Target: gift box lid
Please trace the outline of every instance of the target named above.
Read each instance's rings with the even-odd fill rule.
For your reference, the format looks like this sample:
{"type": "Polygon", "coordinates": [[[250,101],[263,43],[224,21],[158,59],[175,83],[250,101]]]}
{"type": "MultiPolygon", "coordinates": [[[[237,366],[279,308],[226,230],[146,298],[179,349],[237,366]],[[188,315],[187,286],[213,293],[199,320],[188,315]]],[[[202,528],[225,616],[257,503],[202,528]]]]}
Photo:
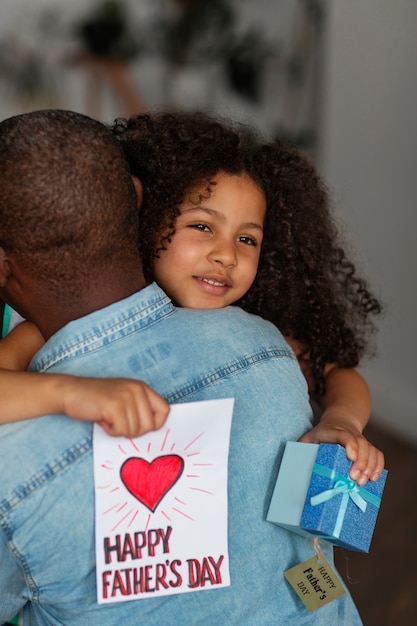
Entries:
{"type": "Polygon", "coordinates": [[[311,535],[300,527],[300,522],[306,496],[312,472],[319,448],[319,444],[306,444],[298,442],[287,442],[284,451],[277,479],[267,515],[267,520],[303,536],[311,535]]]}

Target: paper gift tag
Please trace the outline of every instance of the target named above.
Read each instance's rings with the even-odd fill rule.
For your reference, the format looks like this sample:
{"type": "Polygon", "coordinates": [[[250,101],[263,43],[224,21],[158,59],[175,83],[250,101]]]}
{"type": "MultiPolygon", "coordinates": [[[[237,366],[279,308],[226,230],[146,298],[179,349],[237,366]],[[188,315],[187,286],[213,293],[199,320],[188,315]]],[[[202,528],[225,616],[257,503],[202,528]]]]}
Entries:
{"type": "Polygon", "coordinates": [[[345,594],[345,590],[337,575],[331,566],[323,556],[319,559],[315,556],[310,559],[284,572],[285,577],[310,612],[314,611],[345,594]]]}

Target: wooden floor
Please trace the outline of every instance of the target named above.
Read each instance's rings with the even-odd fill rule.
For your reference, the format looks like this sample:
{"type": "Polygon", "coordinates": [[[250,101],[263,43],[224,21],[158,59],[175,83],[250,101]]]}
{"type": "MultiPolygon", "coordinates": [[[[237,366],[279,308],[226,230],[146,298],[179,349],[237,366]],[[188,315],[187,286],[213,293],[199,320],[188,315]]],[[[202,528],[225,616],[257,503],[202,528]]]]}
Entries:
{"type": "Polygon", "coordinates": [[[338,570],[351,592],[362,618],[364,626],[417,626],[417,448],[373,426],[369,426],[365,434],[370,441],[384,452],[388,473],[387,480],[369,554],[358,553],[335,548],[335,554],[338,570]]]}

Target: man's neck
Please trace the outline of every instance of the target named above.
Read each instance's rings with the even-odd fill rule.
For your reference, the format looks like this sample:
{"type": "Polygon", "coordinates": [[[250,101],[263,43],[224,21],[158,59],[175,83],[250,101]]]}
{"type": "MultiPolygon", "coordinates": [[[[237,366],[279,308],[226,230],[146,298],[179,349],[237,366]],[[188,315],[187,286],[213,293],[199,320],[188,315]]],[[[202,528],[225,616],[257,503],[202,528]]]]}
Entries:
{"type": "Polygon", "coordinates": [[[99,286],[95,285],[89,291],[82,294],[73,301],[64,304],[48,301],[45,306],[41,306],[32,311],[31,320],[38,328],[45,339],[46,340],[63,327],[70,322],[102,309],[114,303],[122,300],[130,296],[144,288],[147,284],[142,276],[140,275],[128,280],[119,283],[108,285],[109,284],[99,286]]]}

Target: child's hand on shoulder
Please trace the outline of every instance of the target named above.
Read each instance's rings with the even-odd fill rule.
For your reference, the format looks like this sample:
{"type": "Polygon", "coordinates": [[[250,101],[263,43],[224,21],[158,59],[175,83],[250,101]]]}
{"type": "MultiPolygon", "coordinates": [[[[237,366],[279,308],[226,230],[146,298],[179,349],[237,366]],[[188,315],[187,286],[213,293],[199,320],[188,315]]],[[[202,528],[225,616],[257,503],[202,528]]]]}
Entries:
{"type": "Polygon", "coordinates": [[[357,482],[360,486],[364,486],[368,480],[376,481],[380,476],[385,464],[384,454],[369,442],[355,426],[353,422],[345,417],[331,416],[326,417],[323,413],[322,418],[318,424],[299,439],[300,442],[309,443],[328,443],[339,444],[346,448],[346,455],[352,462],[350,477],[357,482]]]}
{"type": "Polygon", "coordinates": [[[166,400],[144,382],[136,380],[121,378],[114,378],[100,379],[76,377],[68,376],[65,382],[63,412],[70,417],[77,420],[98,422],[107,433],[113,436],[124,436],[130,438],[136,438],[148,432],[162,427],[169,413],[169,405],[166,400]]]}

